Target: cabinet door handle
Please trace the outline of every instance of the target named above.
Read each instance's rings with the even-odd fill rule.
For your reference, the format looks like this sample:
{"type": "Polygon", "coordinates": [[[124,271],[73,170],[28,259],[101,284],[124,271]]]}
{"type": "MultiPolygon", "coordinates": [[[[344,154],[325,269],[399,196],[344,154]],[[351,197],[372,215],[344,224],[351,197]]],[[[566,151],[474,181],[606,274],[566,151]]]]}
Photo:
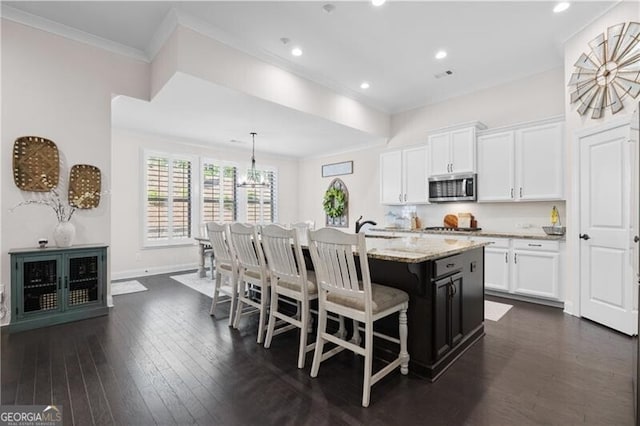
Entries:
{"type": "Polygon", "coordinates": [[[68,278],[69,277],[65,276],[65,280],[63,281],[65,281],[64,288],[67,289],[68,289],[68,278]]]}
{"type": "Polygon", "coordinates": [[[542,244],[533,244],[529,243],[528,246],[533,247],[542,247],[542,244]]]}
{"type": "Polygon", "coordinates": [[[402,194],[399,194],[399,201],[402,202],[402,194]]]}
{"type": "Polygon", "coordinates": [[[635,235],[633,240],[635,244],[636,243],[640,242],[640,237],[636,235],[636,237],[635,235]]]}
{"type": "Polygon", "coordinates": [[[517,264],[517,253],[514,253],[514,263],[517,264]]]}
{"type": "Polygon", "coordinates": [[[446,263],[446,268],[450,268],[455,266],[455,263],[448,263],[447,265],[446,263]]]}
{"type": "Polygon", "coordinates": [[[519,195],[521,199],[523,195],[523,191],[521,186],[519,189],[519,195]]]}
{"type": "Polygon", "coordinates": [[[407,195],[405,192],[404,196],[404,200],[406,203],[407,199],[407,195]]]}
{"type": "Polygon", "coordinates": [[[508,263],[508,253],[505,253],[505,263],[508,263]]]}
{"type": "Polygon", "coordinates": [[[57,278],[58,284],[58,290],[61,290],[61,277],[59,277],[57,278]]]}
{"type": "Polygon", "coordinates": [[[514,196],[514,190],[515,189],[511,188],[510,193],[510,198],[512,198],[513,200],[514,196]]]}

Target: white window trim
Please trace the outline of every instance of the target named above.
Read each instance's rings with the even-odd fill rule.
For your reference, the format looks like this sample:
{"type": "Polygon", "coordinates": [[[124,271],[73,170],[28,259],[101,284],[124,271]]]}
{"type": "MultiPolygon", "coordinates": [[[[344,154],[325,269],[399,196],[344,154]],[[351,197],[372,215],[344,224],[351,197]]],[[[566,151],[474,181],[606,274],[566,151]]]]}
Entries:
{"type": "MultiPolygon", "coordinates": [[[[176,246],[193,245],[194,242],[193,237],[199,235],[197,226],[200,222],[199,200],[200,194],[200,186],[193,182],[200,182],[200,169],[195,166],[200,164],[198,157],[190,154],[172,153],[144,149],[142,157],[142,167],[141,198],[142,216],[141,239],[143,248],[150,248],[176,246]],[[147,237],[147,228],[148,224],[147,217],[147,165],[149,157],[158,157],[170,159],[170,171],[172,166],[173,160],[186,160],[191,162],[191,237],[184,237],[174,238],[170,235],[172,231],[170,225],[168,231],[169,235],[167,239],[163,240],[149,240],[147,237]]],[[[169,202],[168,210],[171,217],[172,206],[169,202]]],[[[170,178],[169,183],[169,193],[171,193],[172,182],[170,178]]]]}

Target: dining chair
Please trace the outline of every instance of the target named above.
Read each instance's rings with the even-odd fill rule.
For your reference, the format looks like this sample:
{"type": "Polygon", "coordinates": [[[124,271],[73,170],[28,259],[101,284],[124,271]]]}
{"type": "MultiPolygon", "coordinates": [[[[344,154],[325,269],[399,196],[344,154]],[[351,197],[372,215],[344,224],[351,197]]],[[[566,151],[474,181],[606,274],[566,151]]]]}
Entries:
{"type": "Polygon", "coordinates": [[[210,310],[210,315],[214,316],[218,304],[226,302],[228,300],[220,301],[218,296],[222,293],[230,297],[229,318],[229,325],[232,326],[235,315],[235,311],[237,295],[237,289],[238,267],[233,250],[229,243],[230,239],[229,234],[229,225],[221,224],[209,221],[206,225],[207,233],[217,265],[215,272],[215,284],[212,304],[210,310]],[[225,286],[223,281],[226,281],[229,285],[225,286]]]}
{"type": "Polygon", "coordinates": [[[318,289],[318,324],[317,337],[310,377],[317,377],[321,363],[346,348],[364,357],[364,371],[362,405],[368,407],[370,400],[371,387],[382,378],[400,366],[401,373],[405,376],[408,372],[409,355],[407,351],[407,312],[409,301],[407,293],[401,290],[371,282],[364,234],[348,234],[332,228],[324,228],[317,231],[308,231],[308,244],[317,279],[318,289]],[[327,311],[364,323],[364,347],[345,340],[326,331],[327,311]],[[372,373],[373,335],[400,345],[398,357],[373,375],[372,373]],[[373,331],[373,324],[376,320],[396,313],[399,312],[399,339],[373,331]],[[324,353],[324,342],[330,342],[338,346],[324,353]],[[354,251],[357,255],[362,277],[358,277],[354,251]]]}
{"type": "Polygon", "coordinates": [[[297,229],[287,229],[278,225],[268,225],[261,228],[261,240],[264,250],[270,275],[271,299],[266,338],[264,346],[269,349],[273,337],[296,327],[300,329],[300,336],[298,356],[298,368],[304,368],[306,353],[314,348],[313,344],[307,345],[307,337],[311,319],[309,301],[317,298],[317,289],[314,271],[307,271],[297,229]],[[296,301],[298,308],[295,318],[279,310],[280,295],[296,301]],[[283,325],[276,329],[276,318],[289,325],[283,325]]]}
{"type": "Polygon", "coordinates": [[[243,307],[247,305],[256,309],[259,313],[259,322],[257,343],[264,343],[265,319],[267,314],[270,282],[266,262],[256,226],[233,223],[230,227],[230,237],[231,245],[237,258],[239,267],[238,282],[238,299],[234,321],[234,328],[238,328],[240,319],[244,315],[256,312],[255,310],[243,311],[243,307]],[[257,294],[261,295],[258,303],[254,298],[257,294]]]}

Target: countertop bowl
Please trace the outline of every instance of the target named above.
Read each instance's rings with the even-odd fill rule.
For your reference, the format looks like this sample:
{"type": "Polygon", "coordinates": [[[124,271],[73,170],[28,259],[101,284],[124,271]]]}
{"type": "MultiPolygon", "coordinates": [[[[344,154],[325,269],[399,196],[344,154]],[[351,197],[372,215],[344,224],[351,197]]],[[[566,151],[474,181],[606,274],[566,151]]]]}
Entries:
{"type": "Polygon", "coordinates": [[[560,236],[565,234],[566,228],[567,227],[561,226],[543,226],[542,228],[544,232],[548,235],[558,235],[560,236]]]}

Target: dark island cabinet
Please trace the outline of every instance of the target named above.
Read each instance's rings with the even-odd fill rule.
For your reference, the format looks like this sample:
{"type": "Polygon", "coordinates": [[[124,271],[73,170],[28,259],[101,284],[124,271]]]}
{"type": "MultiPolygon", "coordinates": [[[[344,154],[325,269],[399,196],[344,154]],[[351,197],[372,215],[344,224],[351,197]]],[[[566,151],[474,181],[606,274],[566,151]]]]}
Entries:
{"type": "MultiPolygon", "coordinates": [[[[409,293],[408,325],[409,329],[408,346],[410,357],[410,372],[435,380],[465,351],[484,335],[484,247],[478,247],[453,255],[416,263],[375,259],[369,259],[372,282],[401,289],[409,293]]],[[[387,319],[376,321],[376,328],[389,335],[397,335],[397,319],[387,319]]],[[[384,341],[376,342],[376,356],[391,360],[394,348],[388,346],[384,341]]]]}
{"type": "Polygon", "coordinates": [[[11,287],[12,309],[12,318],[9,330],[13,332],[57,324],[107,314],[108,310],[106,303],[106,255],[107,247],[103,245],[86,245],[67,248],[21,249],[10,250],[12,273],[11,287]]]}
{"type": "Polygon", "coordinates": [[[434,281],[434,299],[435,303],[434,312],[434,355],[436,359],[440,359],[444,355],[461,341],[463,336],[462,327],[462,293],[463,277],[461,271],[451,276],[434,281]]]}

